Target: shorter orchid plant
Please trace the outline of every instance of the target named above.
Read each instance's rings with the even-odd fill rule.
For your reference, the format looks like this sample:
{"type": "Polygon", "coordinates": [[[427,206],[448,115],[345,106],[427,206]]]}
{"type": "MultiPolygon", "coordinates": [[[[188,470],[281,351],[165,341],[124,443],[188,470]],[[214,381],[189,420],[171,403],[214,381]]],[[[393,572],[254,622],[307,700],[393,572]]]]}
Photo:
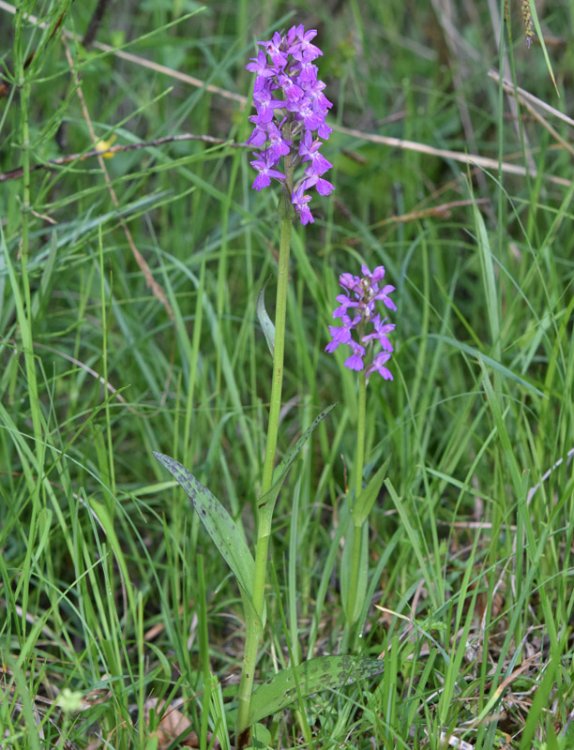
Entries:
{"type": "Polygon", "coordinates": [[[350,512],[353,528],[352,533],[347,536],[343,556],[341,576],[342,595],[347,627],[346,642],[352,637],[351,630],[359,618],[366,593],[368,560],[367,555],[368,536],[367,519],[378,494],[384,478],[384,467],[377,471],[367,486],[363,488],[363,475],[366,451],[366,389],[371,375],[376,372],[385,380],[392,380],[393,376],[387,365],[394,349],[389,337],[396,327],[377,310],[377,304],[385,310],[396,311],[396,306],[390,295],[396,288],[391,285],[383,285],[385,266],[377,266],[372,273],[363,263],[360,277],[344,272],[338,282],[345,292],[336,297],[339,306],[333,311],[333,318],[341,320],[342,325],[329,327],[331,340],[325,348],[328,353],[334,353],[340,345],[350,347],[351,353],[344,363],[345,367],[359,373],[358,394],[356,454],[354,468],[354,486],[350,496],[350,512]]]}

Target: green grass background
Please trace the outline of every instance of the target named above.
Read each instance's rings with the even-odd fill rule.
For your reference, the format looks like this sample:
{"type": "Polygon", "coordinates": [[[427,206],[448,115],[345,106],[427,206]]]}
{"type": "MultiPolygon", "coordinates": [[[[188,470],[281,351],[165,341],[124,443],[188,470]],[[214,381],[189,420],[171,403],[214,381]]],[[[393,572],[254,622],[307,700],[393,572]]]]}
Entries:
{"type": "Polygon", "coordinates": [[[560,112],[572,114],[573,22],[570,2],[540,3],[534,21],[545,37],[527,47],[521,3],[328,0],[315,7],[302,2],[151,0],[111,4],[95,39],[221,89],[215,92],[81,42],[97,3],[22,0],[19,18],[0,6],[2,85],[0,103],[0,173],[23,167],[23,177],[0,181],[0,737],[7,748],[168,748],[156,731],[160,718],[149,699],[174,703],[191,722],[202,747],[230,747],[223,711],[237,684],[243,635],[239,591],[181,491],[151,455],[155,449],[176,457],[219,497],[253,540],[253,510],[262,464],[271,363],[255,308],[261,288],[272,311],[278,232],[275,191],[254,194],[246,150],[194,141],[141,148],[105,160],[109,183],[95,157],[32,171],[37,163],[93,148],[92,135],[126,145],[189,132],[241,143],[247,138],[251,76],[243,69],[258,40],[299,21],[319,31],[320,72],[334,103],[330,123],[359,131],[354,135],[336,129],[323,151],[333,163],[334,196],[313,201],[317,223],[294,234],[280,450],[285,451],[328,404],[338,404],[302,453],[277,506],[270,575],[268,625],[259,663],[260,680],[291,662],[339,650],[343,629],[338,566],[346,485],[354,454],[355,376],[324,351],[340,272],[383,264],[396,289],[395,382],[368,385],[368,474],[388,459],[388,478],[370,519],[371,582],[357,654],[386,657],[382,677],[318,695],[267,721],[269,747],[376,748],[548,748],[574,748],[573,619],[574,482],[567,458],[574,445],[572,123],[537,105],[534,114],[487,75],[494,69],[560,112]],[[151,291],[126,235],[125,227],[165,295],[166,305],[151,291]],[[491,158],[490,169],[432,154],[438,148],[491,158]],[[372,133],[429,145],[431,154],[372,141],[372,133]],[[521,165],[529,174],[509,174],[502,165],[521,165]],[[44,27],[26,21],[22,11],[36,15],[44,27]],[[63,696],[82,703],[69,711],[63,696]]]}

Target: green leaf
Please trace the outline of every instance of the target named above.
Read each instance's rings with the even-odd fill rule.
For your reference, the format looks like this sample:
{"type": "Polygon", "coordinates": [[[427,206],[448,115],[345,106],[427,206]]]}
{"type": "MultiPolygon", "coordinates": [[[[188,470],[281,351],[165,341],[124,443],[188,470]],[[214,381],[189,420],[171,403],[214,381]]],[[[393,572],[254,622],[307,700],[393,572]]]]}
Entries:
{"type": "Polygon", "coordinates": [[[371,478],[366,486],[359,495],[354,504],[352,514],[355,525],[362,525],[369,515],[378,496],[384,480],[389,463],[388,459],[371,478]]]}
{"type": "Polygon", "coordinates": [[[369,563],[368,556],[368,524],[354,526],[351,516],[349,518],[341,562],[341,598],[346,619],[348,623],[353,624],[357,621],[364,605],[367,591],[369,563]],[[355,552],[354,547],[358,540],[360,544],[360,559],[356,579],[352,581],[352,563],[355,552]],[[361,539],[357,540],[354,535],[355,527],[360,529],[361,539]],[[353,597],[350,596],[352,586],[353,597]]]}
{"type": "Polygon", "coordinates": [[[272,748],[272,736],[270,731],[263,724],[257,723],[252,727],[251,733],[250,744],[245,750],[267,750],[267,748],[272,748]]]}
{"type": "Polygon", "coordinates": [[[218,499],[206,488],[184,467],[176,460],[158,452],[153,452],[155,457],[173,476],[183,488],[190,499],[204,526],[220,553],[231,569],[243,591],[250,597],[254,572],[254,560],[247,546],[241,530],[218,499]]]}
{"type": "Polygon", "coordinates": [[[259,499],[258,506],[260,511],[272,512],[274,506],[280,490],[287,475],[294,461],[317,426],[322,422],[335,406],[334,403],[320,413],[284,457],[280,464],[275,468],[273,476],[274,483],[269,491],[259,499]]]}
{"type": "Polygon", "coordinates": [[[275,328],[273,323],[269,316],[265,307],[265,285],[261,290],[257,298],[256,310],[258,319],[264,334],[270,352],[273,357],[274,351],[275,328]]]}
{"type": "Polygon", "coordinates": [[[323,690],[338,690],[346,685],[350,685],[360,680],[374,677],[383,671],[383,660],[345,655],[318,657],[281,671],[255,689],[252,696],[250,719],[251,724],[279,711],[300,699],[323,690]]]}
{"type": "Polygon", "coordinates": [[[500,296],[496,283],[495,261],[491,247],[485,223],[482,215],[475,204],[473,204],[473,211],[477,237],[482,278],[483,278],[486,313],[489,323],[491,342],[496,358],[500,359],[500,296]]]}

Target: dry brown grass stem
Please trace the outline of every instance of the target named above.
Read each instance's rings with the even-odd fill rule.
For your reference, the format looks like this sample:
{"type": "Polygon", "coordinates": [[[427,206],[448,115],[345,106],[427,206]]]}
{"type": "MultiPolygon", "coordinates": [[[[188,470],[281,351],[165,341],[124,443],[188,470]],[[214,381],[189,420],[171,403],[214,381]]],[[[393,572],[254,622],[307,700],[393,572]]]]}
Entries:
{"type": "MultiPolygon", "coordinates": [[[[363,131],[342,126],[335,126],[334,130],[360,140],[401,150],[412,151],[443,159],[465,164],[473,168],[484,169],[522,177],[529,176],[533,178],[537,176],[536,171],[520,165],[478,155],[438,148],[422,143],[363,131]]],[[[104,52],[137,65],[169,77],[196,88],[201,88],[213,94],[246,106],[249,101],[246,97],[213,85],[166,66],[158,64],[143,57],[95,41],[92,46],[104,52]]],[[[545,175],[545,179],[550,183],[564,187],[570,187],[572,181],[559,177],[545,175]]],[[[15,5],[0,0],[0,9],[13,15],[16,11],[15,5]]],[[[26,18],[30,23],[43,28],[47,26],[31,15],[26,18]]],[[[61,33],[67,38],[80,42],[78,36],[65,30],[61,33]]],[[[545,104],[547,110],[564,120],[565,116],[545,104]]],[[[527,94],[523,90],[512,87],[514,92],[520,91],[522,95],[527,94]]],[[[494,79],[497,74],[491,70],[489,75],[494,79]]],[[[541,100],[528,96],[539,104],[541,100]]],[[[569,117],[569,123],[573,124],[569,117]]]]}
{"type": "MultiPolygon", "coordinates": [[[[148,287],[156,298],[163,306],[170,318],[174,320],[174,314],[163,289],[154,278],[147,262],[138,249],[126,221],[120,216],[120,222],[127,242],[139,268],[144,276],[148,287]]],[[[98,141],[82,90],[81,82],[76,69],[74,61],[67,43],[64,41],[65,52],[71,74],[74,81],[76,93],[79,99],[81,110],[93,144],[96,145],[98,141]]],[[[110,197],[115,208],[120,210],[120,204],[102,154],[98,152],[97,157],[110,197]]]]}

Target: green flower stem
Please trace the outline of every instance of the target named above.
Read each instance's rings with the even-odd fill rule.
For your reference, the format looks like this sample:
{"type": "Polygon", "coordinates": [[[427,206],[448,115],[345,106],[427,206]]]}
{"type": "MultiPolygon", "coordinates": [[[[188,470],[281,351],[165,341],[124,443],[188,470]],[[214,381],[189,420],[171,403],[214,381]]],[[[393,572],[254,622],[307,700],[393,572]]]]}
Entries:
{"type": "MultiPolygon", "coordinates": [[[[362,483],[365,455],[366,429],[366,389],[367,383],[365,375],[361,373],[359,379],[358,407],[357,420],[357,439],[354,472],[354,505],[356,505],[363,488],[362,483]]],[[[353,526],[353,533],[350,575],[347,585],[349,596],[347,611],[349,615],[348,630],[354,623],[354,612],[355,608],[362,553],[362,540],[364,523],[357,523],[352,510],[351,515],[353,526]]]]}
{"type": "MultiPolygon", "coordinates": [[[[255,569],[252,593],[252,601],[248,602],[246,596],[246,640],[239,694],[237,725],[238,748],[242,746],[248,733],[251,696],[258,650],[263,633],[265,613],[265,592],[268,552],[271,531],[272,509],[259,510],[255,559],[255,569]]],[[[282,214],[275,316],[275,328],[272,385],[265,457],[261,490],[262,497],[272,488],[280,415],[284,362],[285,332],[291,228],[290,207],[288,198],[285,194],[282,198],[282,214]]]]}
{"type": "MultiPolygon", "coordinates": [[[[263,473],[261,495],[266,494],[272,485],[280,415],[283,378],[286,314],[289,272],[290,238],[292,222],[290,216],[283,216],[281,223],[281,231],[275,318],[275,329],[272,382],[265,460],[263,473]]],[[[288,205],[283,211],[291,210],[288,205]]]]}
{"type": "Polygon", "coordinates": [[[364,463],[365,455],[366,429],[366,393],[367,381],[364,372],[361,372],[359,378],[358,408],[357,421],[357,438],[355,462],[355,499],[357,499],[362,492],[364,463]]]}

